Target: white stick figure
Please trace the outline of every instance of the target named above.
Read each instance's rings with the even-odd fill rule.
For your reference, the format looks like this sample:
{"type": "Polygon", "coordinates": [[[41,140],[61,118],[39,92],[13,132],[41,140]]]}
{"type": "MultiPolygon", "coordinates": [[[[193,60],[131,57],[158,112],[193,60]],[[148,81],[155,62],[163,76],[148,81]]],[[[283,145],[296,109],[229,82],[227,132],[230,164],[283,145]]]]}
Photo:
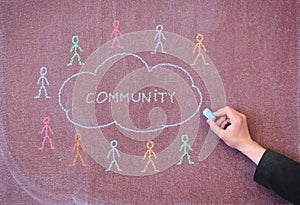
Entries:
{"type": "Polygon", "coordinates": [[[41,86],[40,86],[38,95],[34,97],[36,99],[41,97],[41,93],[43,89],[44,91],[44,95],[46,99],[50,98],[52,97],[48,96],[47,91],[45,86],[45,82],[49,87],[49,83],[46,77],[45,76],[47,73],[47,68],[45,67],[41,67],[40,70],[40,76],[37,82],[37,84],[40,84],[41,82],[41,86]]]}
{"type": "Polygon", "coordinates": [[[157,32],[154,38],[155,39],[157,39],[157,43],[153,52],[150,53],[154,54],[158,53],[157,52],[158,47],[161,46],[161,51],[162,53],[166,53],[166,51],[164,51],[163,45],[161,39],[162,37],[165,41],[166,39],[166,38],[162,32],[163,30],[163,25],[157,25],[156,28],[156,32],[157,32]]]}
{"type": "Polygon", "coordinates": [[[115,163],[116,166],[118,171],[122,171],[122,168],[121,170],[115,158],[115,153],[117,154],[120,159],[120,154],[118,150],[116,148],[118,144],[117,140],[112,140],[110,143],[111,148],[109,152],[108,151],[107,159],[109,159],[111,153],[112,155],[112,160],[110,164],[109,168],[106,169],[106,171],[110,171],[113,164],[115,163]]]}

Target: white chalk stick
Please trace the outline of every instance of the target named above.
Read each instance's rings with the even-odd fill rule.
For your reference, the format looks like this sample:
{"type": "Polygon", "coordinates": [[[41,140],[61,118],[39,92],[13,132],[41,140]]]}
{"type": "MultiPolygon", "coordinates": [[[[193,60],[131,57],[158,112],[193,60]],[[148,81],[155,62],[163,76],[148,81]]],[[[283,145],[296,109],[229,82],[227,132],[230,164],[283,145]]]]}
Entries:
{"type": "Polygon", "coordinates": [[[216,118],[212,112],[212,111],[207,108],[203,110],[203,114],[207,119],[215,121],[216,119],[216,118]]]}

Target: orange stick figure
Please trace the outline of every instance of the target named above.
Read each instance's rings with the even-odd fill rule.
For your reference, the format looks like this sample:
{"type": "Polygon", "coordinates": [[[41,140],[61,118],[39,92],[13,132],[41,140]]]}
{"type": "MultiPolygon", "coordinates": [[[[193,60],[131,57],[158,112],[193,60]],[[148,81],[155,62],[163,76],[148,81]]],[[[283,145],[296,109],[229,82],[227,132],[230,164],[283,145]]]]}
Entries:
{"type": "Polygon", "coordinates": [[[202,60],[204,64],[205,65],[209,65],[206,61],[204,56],[202,52],[202,49],[205,53],[207,51],[206,48],[202,42],[204,38],[205,37],[201,34],[198,34],[196,37],[197,42],[198,42],[195,46],[193,52],[194,54],[196,50],[198,47],[198,54],[195,59],[192,65],[191,63],[191,66],[194,66],[196,63],[199,57],[201,56],[202,60]]]}
{"type": "Polygon", "coordinates": [[[80,157],[82,164],[82,166],[87,166],[89,165],[85,163],[83,158],[80,153],[80,147],[84,153],[85,151],[86,153],[86,150],[84,146],[82,145],[80,141],[81,137],[80,133],[75,133],[74,140],[75,138],[75,143],[73,149],[72,148],[72,153],[74,153],[76,148],[76,154],[73,160],[73,164],[69,164],[69,166],[75,166],[76,164],[77,158],[80,157]]]}
{"type": "Polygon", "coordinates": [[[144,161],[146,157],[148,154],[148,161],[144,168],[141,172],[146,172],[146,170],[149,164],[151,163],[153,168],[155,172],[159,172],[159,171],[156,167],[152,159],[152,154],[156,159],[157,157],[155,153],[152,149],[153,148],[155,144],[154,142],[150,140],[151,141],[148,141],[146,145],[148,149],[145,153],[143,159],[144,161]]]}

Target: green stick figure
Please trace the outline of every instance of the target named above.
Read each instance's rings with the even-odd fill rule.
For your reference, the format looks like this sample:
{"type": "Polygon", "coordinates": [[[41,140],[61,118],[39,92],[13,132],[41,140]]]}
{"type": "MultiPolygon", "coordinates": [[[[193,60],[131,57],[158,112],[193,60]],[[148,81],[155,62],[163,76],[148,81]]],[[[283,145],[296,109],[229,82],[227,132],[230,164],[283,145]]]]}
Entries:
{"type": "Polygon", "coordinates": [[[85,65],[83,64],[85,63],[81,62],[81,58],[79,54],[78,55],[77,50],[78,48],[80,52],[83,52],[83,50],[78,44],[79,40],[78,36],[73,36],[72,39],[73,46],[71,47],[70,52],[73,52],[74,50],[74,54],[71,58],[71,60],[69,64],[66,65],[68,66],[72,66],[74,58],[77,57],[79,65],[85,65]]]}
{"type": "Polygon", "coordinates": [[[187,155],[188,161],[189,164],[193,164],[195,163],[191,161],[190,158],[191,158],[187,150],[187,148],[192,151],[192,150],[191,146],[187,143],[188,141],[188,136],[189,135],[185,134],[183,135],[182,136],[182,140],[183,144],[181,145],[180,152],[183,148],[184,149],[184,153],[181,155],[180,160],[177,164],[177,165],[181,165],[183,160],[184,156],[187,155]]]}

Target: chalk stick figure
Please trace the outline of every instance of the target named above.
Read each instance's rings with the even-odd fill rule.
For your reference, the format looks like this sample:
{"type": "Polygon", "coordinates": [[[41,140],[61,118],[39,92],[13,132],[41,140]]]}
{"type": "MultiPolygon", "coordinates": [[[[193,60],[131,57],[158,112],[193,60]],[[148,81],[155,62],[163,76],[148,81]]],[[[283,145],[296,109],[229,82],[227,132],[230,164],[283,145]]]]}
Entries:
{"type": "Polygon", "coordinates": [[[81,141],[81,134],[79,133],[75,133],[74,137],[75,143],[72,150],[72,153],[74,153],[76,149],[76,154],[73,160],[73,163],[68,165],[71,166],[75,166],[76,164],[77,158],[79,157],[81,161],[82,165],[83,166],[87,166],[89,165],[85,163],[83,158],[81,154],[80,153],[80,147],[83,152],[87,152],[86,151],[85,147],[81,144],[80,139],[81,141]]]}
{"type": "Polygon", "coordinates": [[[195,163],[191,161],[190,158],[191,158],[187,150],[188,148],[191,152],[192,150],[192,149],[190,145],[188,143],[188,136],[189,135],[185,134],[183,135],[182,136],[182,141],[183,143],[180,148],[180,150],[181,152],[183,148],[184,152],[181,156],[180,159],[180,160],[177,164],[177,165],[181,165],[183,160],[184,156],[187,156],[188,160],[189,165],[190,164],[194,164],[195,163]]]}
{"type": "Polygon", "coordinates": [[[112,140],[110,143],[111,148],[109,152],[108,151],[107,159],[109,159],[111,153],[112,155],[112,160],[109,167],[105,170],[108,171],[110,171],[113,164],[115,164],[117,168],[118,171],[122,171],[122,168],[121,170],[115,158],[115,153],[117,154],[120,159],[120,154],[116,147],[117,147],[118,143],[117,140],[112,140]]]}
{"type": "Polygon", "coordinates": [[[123,36],[119,29],[119,22],[118,20],[114,20],[113,22],[113,26],[114,28],[110,36],[110,38],[113,38],[112,44],[110,48],[114,48],[114,44],[116,40],[118,44],[118,48],[122,48],[124,47],[120,45],[120,40],[119,42],[118,36],[123,39],[123,36]],[[114,35],[114,39],[113,37],[114,35]]]}
{"type": "Polygon", "coordinates": [[[43,139],[41,147],[40,146],[39,150],[43,150],[44,148],[45,140],[46,142],[47,138],[50,144],[50,147],[53,151],[54,147],[52,143],[52,141],[49,135],[48,136],[48,131],[50,131],[52,135],[54,134],[50,126],[48,125],[51,120],[51,118],[49,117],[44,117],[43,120],[44,125],[41,131],[41,133],[42,135],[44,131],[45,133],[45,135],[43,139]]]}
{"type": "Polygon", "coordinates": [[[83,64],[85,63],[81,62],[81,58],[77,51],[78,49],[81,52],[83,52],[83,50],[78,44],[79,40],[78,36],[73,36],[72,39],[73,46],[71,47],[70,52],[72,53],[74,51],[73,57],[72,55],[70,62],[66,65],[68,66],[72,66],[74,58],[77,57],[77,58],[79,65],[85,65],[83,64]]]}
{"type": "Polygon", "coordinates": [[[44,91],[44,95],[46,99],[50,98],[52,97],[48,96],[47,91],[45,86],[45,82],[49,87],[49,83],[46,77],[45,77],[47,73],[47,68],[45,67],[41,67],[40,70],[40,76],[37,82],[37,84],[41,84],[41,86],[40,86],[38,95],[34,97],[36,99],[41,97],[42,90],[44,91]]]}
{"type": "Polygon", "coordinates": [[[157,52],[158,47],[161,46],[161,51],[162,53],[166,53],[166,51],[164,51],[163,45],[161,39],[162,37],[165,41],[166,39],[166,38],[162,32],[163,30],[163,25],[157,25],[156,28],[156,34],[154,38],[156,41],[157,39],[157,43],[153,52],[150,53],[154,54],[158,53],[157,52]]]}
{"type": "Polygon", "coordinates": [[[202,49],[205,53],[207,50],[203,43],[202,42],[204,38],[204,36],[203,35],[199,33],[196,37],[197,42],[198,42],[195,46],[193,52],[194,53],[195,53],[197,48],[198,48],[198,53],[194,61],[191,65],[192,66],[194,66],[198,60],[198,59],[201,55],[202,60],[204,65],[209,65],[206,61],[204,56],[202,52],[202,49]]]}
{"type": "Polygon", "coordinates": [[[141,172],[146,172],[146,170],[149,164],[151,163],[153,168],[155,172],[159,172],[159,171],[156,167],[153,160],[152,161],[152,156],[154,156],[157,160],[157,157],[155,153],[152,149],[153,148],[155,144],[154,142],[150,140],[151,141],[148,141],[146,145],[148,149],[145,153],[143,159],[144,161],[146,157],[148,154],[148,161],[144,168],[141,172]]]}

